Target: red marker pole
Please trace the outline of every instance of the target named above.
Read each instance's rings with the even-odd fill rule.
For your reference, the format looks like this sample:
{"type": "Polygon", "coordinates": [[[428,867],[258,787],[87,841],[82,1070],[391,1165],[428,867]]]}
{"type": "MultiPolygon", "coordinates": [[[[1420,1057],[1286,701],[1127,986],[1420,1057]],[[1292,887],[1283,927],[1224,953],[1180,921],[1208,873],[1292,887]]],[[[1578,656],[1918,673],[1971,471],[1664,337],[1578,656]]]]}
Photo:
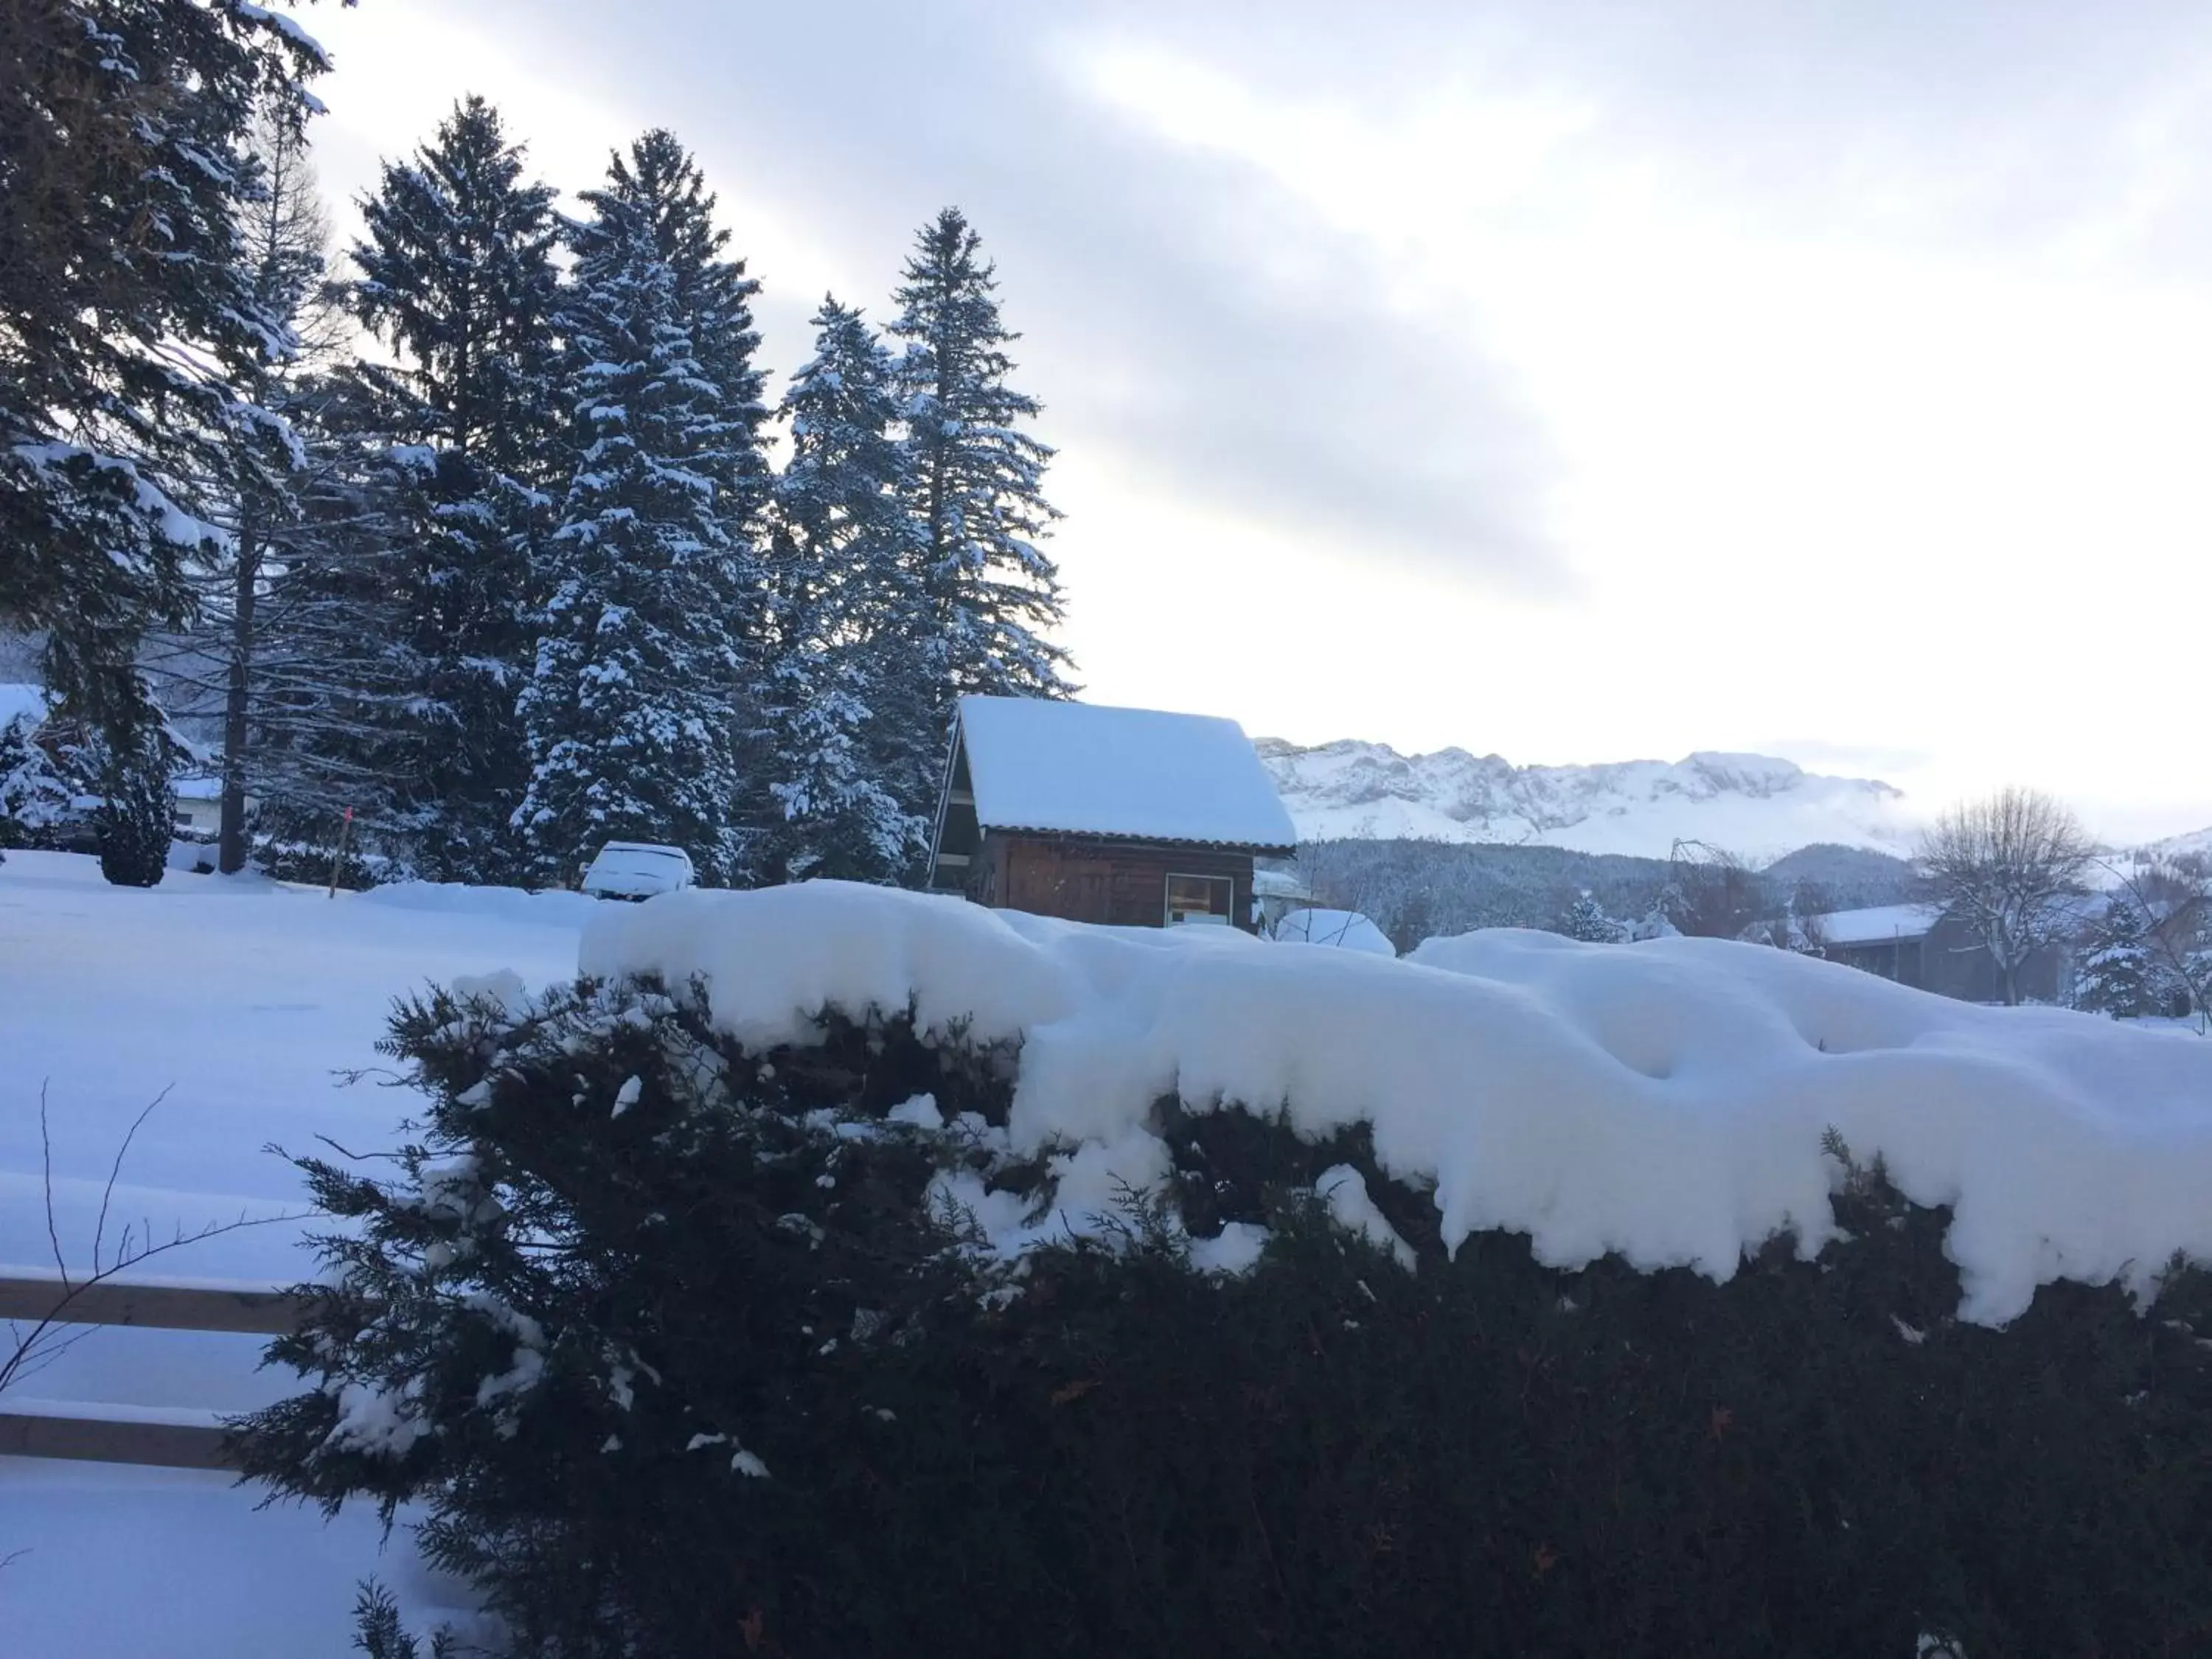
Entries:
{"type": "Polygon", "coordinates": [[[349,805],[343,811],[340,840],[333,860],[328,896],[334,900],[337,892],[340,871],[349,841],[353,812],[349,805]]]}

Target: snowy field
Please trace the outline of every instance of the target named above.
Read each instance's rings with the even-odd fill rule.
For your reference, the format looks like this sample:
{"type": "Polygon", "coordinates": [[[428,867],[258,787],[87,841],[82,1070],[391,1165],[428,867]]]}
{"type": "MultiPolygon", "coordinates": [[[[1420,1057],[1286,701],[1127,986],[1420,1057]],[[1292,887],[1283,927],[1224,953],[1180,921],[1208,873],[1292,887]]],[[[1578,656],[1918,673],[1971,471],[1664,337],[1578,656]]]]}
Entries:
{"type": "MultiPolygon", "coordinates": [[[[1970,1008],[1778,951],[1699,939],[1603,947],[1508,930],[1428,942],[1409,958],[1253,939],[1224,929],[1092,929],[921,896],[824,883],[747,894],[684,892],[634,908],[498,890],[401,888],[360,896],[176,873],[151,892],[106,886],[90,859],[15,854],[0,874],[0,1265],[50,1269],[38,1119],[42,1091],[51,1121],[58,1236],[74,1267],[88,1261],[108,1168],[132,1119],[159,1095],[125,1167],[111,1223],[170,1232],[297,1206],[298,1183],[268,1144],[384,1148],[416,1097],[336,1074],[370,1066],[392,998],[414,987],[507,967],[537,985],[586,969],[704,978],[718,1018],[750,1043],[796,1036],[815,1009],[915,1006],[921,1023],[1022,1044],[1008,1151],[1053,1150],[1059,1225],[1082,1228],[1115,1189],[1165,1171],[1148,1108],[1169,1089],[1200,1111],[1226,1099],[1288,1104],[1310,1131],[1365,1120],[1386,1173],[1434,1187],[1447,1241],[1486,1226],[1527,1231],[1544,1259],[1566,1266],[1615,1249],[1636,1263],[1731,1274],[1745,1245],[1794,1225],[1809,1249],[1825,1238],[1830,1176],[1818,1141],[1832,1123],[1863,1158],[1882,1153],[1909,1196],[1957,1206],[1950,1247],[1963,1272],[1962,1316],[2002,1322],[2048,1279],[2136,1275],[2178,1249],[2212,1258],[2212,1042],[2053,1011],[1970,1008]]],[[[10,1659],[343,1654],[355,1582],[375,1572],[416,1615],[459,1599],[423,1573],[402,1534],[381,1549],[372,1516],[261,1511],[220,1476],[0,1459],[0,1650],[10,1659]]],[[[286,1391],[287,1377],[257,1375],[258,1338],[102,1329],[19,1393],[82,1408],[213,1412],[252,1407],[286,1391]]],[[[309,1273],[295,1220],[201,1242],[159,1262],[164,1276],[283,1283],[309,1273]]],[[[958,1196],[1012,1252],[1040,1236],[1011,1198],[965,1173],[958,1196]]],[[[1330,1171],[1325,1197],[1346,1224],[1389,1233],[1356,1175],[1330,1171]]],[[[1261,1242],[1251,1228],[1200,1255],[1224,1272],[1249,1263],[1261,1242]]]]}
{"type": "MultiPolygon", "coordinates": [[[[392,997],[428,981],[507,966],[539,982],[573,973],[580,917],[593,907],[578,896],[401,890],[360,896],[173,872],[151,891],[106,886],[89,858],[15,852],[0,868],[0,1265],[52,1271],[40,1177],[40,1096],[48,1098],[59,1240],[74,1268],[88,1259],[101,1188],[131,1120],[166,1088],[169,1092],[137,1133],[109,1218],[165,1237],[210,1223],[298,1208],[300,1186],[269,1143],[308,1151],[318,1133],[362,1149],[386,1146],[410,1097],[365,1082],[343,1088],[333,1073],[379,1062],[374,1048],[392,997]]],[[[0,1649],[11,1659],[104,1659],[111,1654],[219,1659],[343,1653],[355,1581],[374,1571],[416,1605],[440,1600],[398,1536],[383,1554],[373,1516],[348,1514],[329,1528],[309,1511],[262,1511],[224,1476],[0,1458],[0,1559],[26,1551],[0,1574],[0,1649]]],[[[288,1391],[286,1376],[256,1372],[261,1338],[173,1332],[99,1330],[20,1390],[34,1400],[212,1411],[251,1407],[288,1391]]],[[[204,1241],[148,1266],[167,1276],[286,1282],[309,1275],[296,1224],[279,1223],[204,1241]]]]}

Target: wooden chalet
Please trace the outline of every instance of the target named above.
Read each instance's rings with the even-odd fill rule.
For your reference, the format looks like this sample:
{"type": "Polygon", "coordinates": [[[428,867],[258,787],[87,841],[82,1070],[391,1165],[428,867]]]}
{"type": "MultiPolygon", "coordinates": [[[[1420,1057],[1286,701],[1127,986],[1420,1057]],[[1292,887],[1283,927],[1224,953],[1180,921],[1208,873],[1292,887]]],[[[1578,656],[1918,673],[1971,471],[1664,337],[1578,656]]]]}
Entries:
{"type": "Polygon", "coordinates": [[[1039,699],[969,696],[960,701],[931,852],[933,886],[986,905],[1094,923],[1152,927],[1189,923],[1254,927],[1254,858],[1293,853],[1296,830],[1243,728],[1227,719],[1039,699]]]}

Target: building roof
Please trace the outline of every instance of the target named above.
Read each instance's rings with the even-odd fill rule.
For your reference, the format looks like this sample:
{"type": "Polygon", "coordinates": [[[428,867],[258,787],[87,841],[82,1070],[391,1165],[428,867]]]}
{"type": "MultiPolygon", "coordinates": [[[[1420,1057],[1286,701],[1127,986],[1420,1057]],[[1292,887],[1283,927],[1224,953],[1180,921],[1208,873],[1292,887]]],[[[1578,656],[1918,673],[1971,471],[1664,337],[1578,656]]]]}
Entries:
{"type": "Polygon", "coordinates": [[[1296,830],[1250,741],[1236,721],[1222,718],[1041,699],[969,696],[960,702],[960,726],[978,822],[983,828],[1084,834],[1280,851],[1295,848],[1296,830]]]}
{"type": "Polygon", "coordinates": [[[1845,945],[1879,943],[1894,939],[1914,940],[1925,936],[1942,914],[1942,906],[1931,903],[1905,903],[1830,913],[1818,918],[1822,938],[1830,945],[1845,945]]]}

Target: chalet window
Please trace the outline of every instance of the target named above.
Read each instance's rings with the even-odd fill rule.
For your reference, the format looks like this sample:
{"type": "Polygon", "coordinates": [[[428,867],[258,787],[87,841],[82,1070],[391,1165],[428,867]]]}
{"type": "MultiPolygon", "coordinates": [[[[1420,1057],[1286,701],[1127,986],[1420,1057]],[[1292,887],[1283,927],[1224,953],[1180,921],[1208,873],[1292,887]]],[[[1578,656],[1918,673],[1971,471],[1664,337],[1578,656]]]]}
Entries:
{"type": "Polygon", "coordinates": [[[1225,877],[1169,874],[1165,884],[1165,922],[1170,926],[1188,923],[1227,925],[1231,924],[1234,890],[1232,878],[1225,877]]]}

